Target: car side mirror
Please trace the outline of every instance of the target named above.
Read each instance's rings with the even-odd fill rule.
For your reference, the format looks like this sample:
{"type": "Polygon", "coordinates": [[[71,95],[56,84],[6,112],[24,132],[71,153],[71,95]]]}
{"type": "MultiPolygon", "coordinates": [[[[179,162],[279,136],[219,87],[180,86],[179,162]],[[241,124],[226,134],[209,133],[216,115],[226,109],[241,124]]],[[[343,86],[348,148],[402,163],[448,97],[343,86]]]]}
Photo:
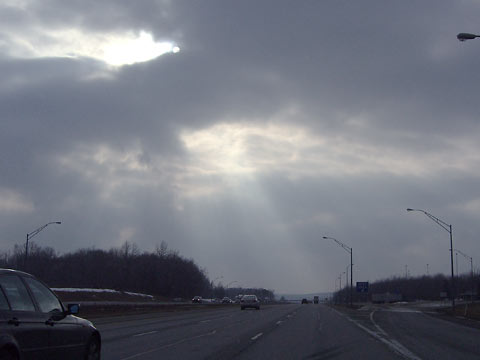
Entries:
{"type": "Polygon", "coordinates": [[[67,315],[75,315],[79,314],[80,306],[79,304],[68,304],[67,307],[67,315]]]}
{"type": "Polygon", "coordinates": [[[64,312],[57,309],[54,310],[50,312],[51,316],[51,320],[55,321],[59,321],[65,318],[66,314],[64,312]]]}

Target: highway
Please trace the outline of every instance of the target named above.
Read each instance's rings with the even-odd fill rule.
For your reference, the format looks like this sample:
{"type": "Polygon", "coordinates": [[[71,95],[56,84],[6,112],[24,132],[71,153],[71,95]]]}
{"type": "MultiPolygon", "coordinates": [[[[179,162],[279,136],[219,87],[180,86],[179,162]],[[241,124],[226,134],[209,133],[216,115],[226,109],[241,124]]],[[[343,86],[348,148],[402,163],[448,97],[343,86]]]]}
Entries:
{"type": "Polygon", "coordinates": [[[449,322],[412,309],[401,307],[370,306],[357,310],[339,311],[324,305],[307,304],[265,305],[261,310],[240,310],[237,306],[201,309],[188,311],[145,314],[93,320],[102,334],[102,360],[191,359],[404,359],[480,359],[480,330],[449,322]]]}

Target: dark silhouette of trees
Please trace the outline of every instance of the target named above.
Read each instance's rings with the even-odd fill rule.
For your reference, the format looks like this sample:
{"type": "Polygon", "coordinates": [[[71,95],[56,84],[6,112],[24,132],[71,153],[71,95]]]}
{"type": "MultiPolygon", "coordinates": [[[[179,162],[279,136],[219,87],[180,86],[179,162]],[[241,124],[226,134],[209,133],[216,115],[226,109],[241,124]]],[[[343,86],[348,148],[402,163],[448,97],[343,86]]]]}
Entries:
{"type": "MultiPolygon", "coordinates": [[[[427,300],[440,300],[446,298],[450,298],[452,292],[450,276],[446,276],[442,274],[430,276],[425,275],[417,277],[393,277],[377,281],[369,284],[369,295],[356,293],[354,288],[354,301],[366,301],[373,293],[383,293],[402,294],[402,301],[427,300]],[[446,295],[443,298],[442,294],[446,295]]],[[[468,296],[473,292],[477,297],[480,292],[480,274],[474,274],[466,273],[455,277],[455,293],[457,297],[468,296]]],[[[334,301],[338,303],[346,302],[349,298],[349,288],[345,288],[340,291],[337,291],[333,296],[334,301]]]]}
{"type": "MultiPolygon", "coordinates": [[[[59,255],[51,247],[41,247],[34,243],[30,244],[28,261],[26,270],[44,281],[51,287],[88,288],[101,288],[143,293],[167,297],[180,297],[189,298],[195,295],[210,296],[211,292],[210,282],[205,273],[192,259],[185,259],[175,251],[169,251],[166,243],[162,242],[153,253],[141,252],[135,244],[126,241],[120,248],[113,248],[107,251],[93,248],[87,249],[81,249],[71,253],[59,255]]],[[[5,252],[0,255],[0,267],[9,268],[23,270],[25,252],[23,247],[16,245],[12,252],[5,252]]]]}
{"type": "Polygon", "coordinates": [[[162,241],[152,253],[146,252],[142,253],[136,244],[126,241],[121,247],[104,250],[92,248],[83,249],[61,255],[57,254],[53,248],[47,247],[41,247],[34,243],[30,244],[27,269],[24,269],[25,248],[16,244],[12,252],[6,252],[0,253],[0,267],[24,270],[36,276],[52,287],[59,288],[85,288],[108,289],[141,293],[169,298],[180,298],[189,299],[196,295],[206,298],[222,298],[226,296],[234,297],[239,294],[255,294],[261,299],[274,299],[274,291],[263,289],[225,288],[221,285],[215,286],[208,278],[205,270],[200,268],[192,259],[187,259],[179,255],[177,251],[169,250],[166,242],[162,241]]]}

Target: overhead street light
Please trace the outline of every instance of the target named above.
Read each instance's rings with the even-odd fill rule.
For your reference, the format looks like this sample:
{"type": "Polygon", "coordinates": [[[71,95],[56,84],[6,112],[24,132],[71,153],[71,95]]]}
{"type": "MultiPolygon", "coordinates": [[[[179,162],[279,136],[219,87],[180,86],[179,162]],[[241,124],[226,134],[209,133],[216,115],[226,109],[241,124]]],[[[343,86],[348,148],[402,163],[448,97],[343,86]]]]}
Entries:
{"type": "Polygon", "coordinates": [[[29,241],[32,238],[44,229],[49,225],[54,224],[59,224],[60,226],[61,222],[60,221],[56,221],[54,222],[50,222],[44,225],[29,233],[28,232],[26,236],[25,255],[24,264],[24,268],[26,271],[28,257],[29,241]]]}
{"type": "Polygon", "coordinates": [[[445,222],[425,211],[420,209],[416,209],[406,208],[407,212],[417,211],[423,213],[432,220],[445,230],[450,233],[450,241],[451,263],[451,279],[452,289],[451,293],[452,303],[452,315],[455,311],[455,283],[454,276],[453,253],[453,242],[452,229],[452,225],[445,222]]]}
{"type": "Polygon", "coordinates": [[[233,284],[234,283],[238,283],[238,281],[233,281],[229,283],[226,285],[227,290],[229,287],[229,286],[233,284]]]}
{"type": "Polygon", "coordinates": [[[345,272],[341,272],[343,273],[339,274],[339,280],[340,292],[342,289],[342,285],[341,287],[342,281],[342,277],[345,272]]]}
{"type": "MultiPolygon", "coordinates": [[[[455,249],[456,254],[460,253],[465,258],[470,260],[471,270],[471,297],[472,303],[474,302],[473,298],[474,294],[474,284],[473,265],[473,258],[470,256],[464,253],[458,249],[455,249]]],[[[458,259],[457,261],[457,267],[458,265],[458,259]]],[[[458,275],[458,269],[457,271],[457,277],[458,275]]]]}
{"type": "Polygon", "coordinates": [[[345,250],[349,253],[350,253],[350,306],[353,307],[353,249],[336,239],[331,237],[323,236],[323,239],[332,240],[334,241],[345,250]]]}
{"type": "Polygon", "coordinates": [[[465,40],[470,40],[474,39],[478,37],[480,37],[480,35],[473,34],[469,33],[460,33],[457,35],[457,39],[462,42],[467,41],[465,40]]]}
{"type": "Polygon", "coordinates": [[[223,279],[223,276],[219,276],[217,277],[212,281],[213,285],[215,285],[215,281],[220,280],[218,279],[223,279]]]}
{"type": "Polygon", "coordinates": [[[346,285],[348,288],[348,276],[349,272],[348,268],[349,270],[349,265],[347,265],[346,270],[346,272],[344,272],[346,276],[346,285]]]}

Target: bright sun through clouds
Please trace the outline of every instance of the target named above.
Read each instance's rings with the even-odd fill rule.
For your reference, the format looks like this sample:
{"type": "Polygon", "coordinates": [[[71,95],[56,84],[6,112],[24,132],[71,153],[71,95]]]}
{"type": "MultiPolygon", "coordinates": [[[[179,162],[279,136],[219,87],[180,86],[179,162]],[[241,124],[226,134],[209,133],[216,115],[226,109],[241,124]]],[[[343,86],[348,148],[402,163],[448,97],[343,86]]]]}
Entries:
{"type": "Polygon", "coordinates": [[[155,42],[151,34],[142,31],[139,36],[135,38],[120,38],[105,46],[104,55],[103,57],[104,61],[111,65],[118,66],[148,61],[167,53],[177,53],[181,50],[179,47],[169,42],[155,42]]]}
{"type": "Polygon", "coordinates": [[[23,58],[59,57],[80,58],[90,58],[102,61],[111,66],[116,67],[149,61],[168,53],[178,53],[180,50],[179,46],[172,42],[156,42],[151,33],[144,31],[137,33],[130,31],[122,33],[110,33],[86,32],[82,29],[68,28],[70,29],[39,30],[33,35],[30,31],[13,33],[4,38],[4,42],[9,43],[7,47],[11,56],[23,58]]]}
{"type": "MultiPolygon", "coordinates": [[[[304,128],[290,125],[270,123],[264,124],[219,123],[205,129],[184,132],[179,136],[189,154],[192,165],[190,169],[192,176],[247,176],[263,173],[277,172],[290,178],[326,176],[331,175],[338,176],[392,174],[399,176],[429,176],[438,170],[438,165],[431,168],[425,166],[425,159],[430,159],[428,154],[423,158],[415,154],[406,153],[403,149],[380,147],[360,139],[356,141],[339,134],[316,136],[304,128]]],[[[439,162],[431,160],[427,163],[435,164],[439,162]]]]}

